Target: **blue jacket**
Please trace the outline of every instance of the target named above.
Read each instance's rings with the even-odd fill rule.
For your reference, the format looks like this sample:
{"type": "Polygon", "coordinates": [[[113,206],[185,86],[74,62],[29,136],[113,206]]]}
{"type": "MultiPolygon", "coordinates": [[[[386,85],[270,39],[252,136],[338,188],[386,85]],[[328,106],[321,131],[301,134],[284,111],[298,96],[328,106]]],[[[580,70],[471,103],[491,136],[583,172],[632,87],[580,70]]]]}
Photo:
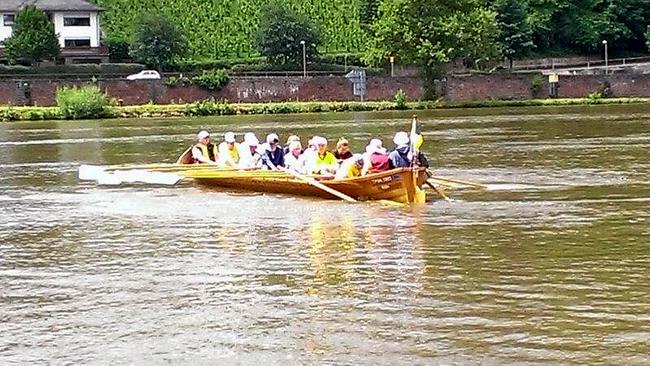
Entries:
{"type": "Polygon", "coordinates": [[[284,167],[284,153],[282,147],[277,147],[274,151],[270,151],[266,148],[262,156],[262,160],[263,164],[272,169],[273,166],[278,167],[284,167]]]}
{"type": "MultiPolygon", "coordinates": [[[[408,158],[409,148],[408,144],[399,146],[389,154],[389,160],[392,168],[407,167],[411,167],[411,162],[408,158]]],[[[418,152],[418,165],[422,167],[428,168],[429,164],[427,158],[422,152],[418,152]]]]}

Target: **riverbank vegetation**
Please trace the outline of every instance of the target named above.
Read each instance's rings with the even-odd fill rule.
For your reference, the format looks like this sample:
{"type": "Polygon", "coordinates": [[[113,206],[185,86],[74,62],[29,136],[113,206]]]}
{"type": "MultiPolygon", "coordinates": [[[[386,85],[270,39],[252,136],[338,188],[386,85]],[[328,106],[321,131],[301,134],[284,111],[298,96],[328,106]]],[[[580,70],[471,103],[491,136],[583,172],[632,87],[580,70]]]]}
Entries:
{"type": "MultiPolygon", "coordinates": [[[[157,118],[201,116],[264,114],[311,113],[332,112],[371,111],[406,110],[422,110],[464,108],[509,107],[590,105],[613,104],[650,104],[650,98],[602,98],[593,96],[585,98],[557,99],[468,101],[460,102],[451,102],[442,100],[403,102],[400,97],[396,97],[394,101],[376,101],[361,102],[357,101],[337,102],[289,102],[267,103],[231,103],[224,101],[214,101],[210,100],[185,104],[121,106],[107,105],[96,116],[86,116],[77,118],[157,118]]],[[[0,121],[53,120],[74,119],[75,117],[60,107],[26,107],[0,106],[0,121]]]]}

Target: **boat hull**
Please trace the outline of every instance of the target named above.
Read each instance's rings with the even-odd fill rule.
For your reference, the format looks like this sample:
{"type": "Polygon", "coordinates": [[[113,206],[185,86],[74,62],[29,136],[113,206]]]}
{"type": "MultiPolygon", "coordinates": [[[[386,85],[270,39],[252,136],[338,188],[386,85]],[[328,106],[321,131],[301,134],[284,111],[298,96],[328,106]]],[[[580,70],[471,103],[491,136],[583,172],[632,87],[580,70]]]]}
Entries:
{"type": "MultiPolygon", "coordinates": [[[[425,173],[421,170],[414,170],[405,168],[401,168],[365,176],[342,180],[320,180],[321,183],[360,201],[375,200],[388,200],[405,203],[418,202],[418,188],[423,182],[425,173]]],[[[306,182],[289,175],[285,176],[254,177],[246,176],[239,177],[235,174],[225,177],[194,177],[195,181],[201,185],[210,187],[225,188],[258,192],[287,194],[328,199],[340,199],[325,191],[306,182]]]]}

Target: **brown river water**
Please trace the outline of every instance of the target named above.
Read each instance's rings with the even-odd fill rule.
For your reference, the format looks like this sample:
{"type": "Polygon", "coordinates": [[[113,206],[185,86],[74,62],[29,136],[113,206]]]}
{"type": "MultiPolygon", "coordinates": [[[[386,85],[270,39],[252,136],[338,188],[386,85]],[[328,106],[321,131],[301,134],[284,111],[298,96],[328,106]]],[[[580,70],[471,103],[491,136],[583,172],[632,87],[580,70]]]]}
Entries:
{"type": "Polygon", "coordinates": [[[409,129],[409,112],[216,117],[196,119],[83,121],[0,123],[0,365],[134,364],[413,365],[650,365],[650,105],[462,110],[419,112],[425,138],[424,148],[437,174],[488,183],[488,191],[465,190],[449,192],[454,202],[432,201],[423,206],[401,208],[375,203],[352,204],[288,196],[209,190],[186,183],[171,187],[142,185],[100,186],[76,179],[79,164],[107,164],[173,162],[200,128],[209,128],[215,135],[231,130],[241,133],[254,129],[260,138],[275,130],[283,141],[290,134],[327,136],[331,143],[344,134],[359,151],[371,137],[380,136],[389,147],[395,131],[409,129]]]}

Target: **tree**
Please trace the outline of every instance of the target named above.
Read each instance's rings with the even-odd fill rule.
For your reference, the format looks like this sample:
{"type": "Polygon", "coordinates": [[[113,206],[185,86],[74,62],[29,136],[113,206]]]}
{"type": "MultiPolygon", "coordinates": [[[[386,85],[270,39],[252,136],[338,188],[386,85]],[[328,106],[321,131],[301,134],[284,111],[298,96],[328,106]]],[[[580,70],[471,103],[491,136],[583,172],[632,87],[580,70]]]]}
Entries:
{"type": "Polygon", "coordinates": [[[60,53],[60,46],[58,38],[54,31],[54,26],[48,19],[47,15],[42,11],[33,6],[26,6],[16,14],[12,36],[4,41],[5,49],[6,54],[11,63],[26,62],[35,65],[44,60],[48,60],[57,57],[60,53]]]}
{"type": "Polygon", "coordinates": [[[509,60],[509,66],[512,70],[513,59],[523,56],[534,47],[532,39],[532,31],[529,23],[528,23],[526,10],[520,0],[497,0],[494,5],[497,15],[497,20],[500,31],[500,35],[499,39],[502,47],[502,55],[509,60]]]}
{"type": "Polygon", "coordinates": [[[461,59],[467,66],[480,67],[499,58],[499,49],[496,41],[499,33],[496,20],[496,13],[481,6],[481,0],[448,0],[432,2],[428,0],[384,0],[380,5],[377,20],[371,25],[372,36],[364,58],[372,65],[382,65],[389,56],[397,56],[404,62],[417,64],[431,77],[435,77],[440,71],[443,64],[461,59]]]}
{"type": "Polygon", "coordinates": [[[308,19],[283,6],[279,3],[274,3],[264,7],[262,10],[256,41],[259,52],[273,65],[298,65],[302,64],[302,46],[301,41],[305,41],[305,55],[307,60],[313,60],[317,58],[318,54],[317,48],[321,42],[320,34],[308,19]]]}
{"type": "Polygon", "coordinates": [[[136,61],[161,71],[165,67],[169,66],[176,57],[181,57],[185,54],[186,46],[185,38],[179,29],[172,23],[167,20],[164,16],[155,14],[145,14],[136,22],[137,26],[129,50],[129,55],[136,61]]]}

